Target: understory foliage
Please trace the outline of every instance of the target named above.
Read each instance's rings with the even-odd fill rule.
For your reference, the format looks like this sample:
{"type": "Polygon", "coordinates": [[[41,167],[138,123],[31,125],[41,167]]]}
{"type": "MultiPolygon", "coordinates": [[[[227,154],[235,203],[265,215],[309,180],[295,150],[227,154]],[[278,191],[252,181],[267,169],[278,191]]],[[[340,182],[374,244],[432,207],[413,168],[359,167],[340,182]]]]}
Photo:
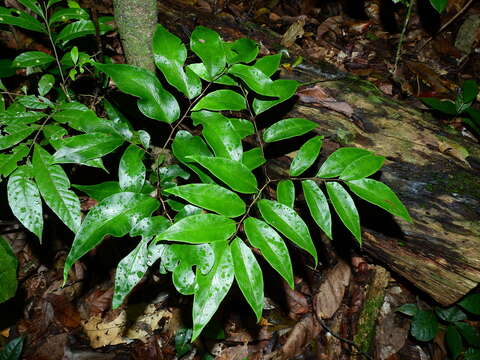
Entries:
{"type": "MultiPolygon", "coordinates": [[[[235,281],[259,320],[264,306],[263,274],[256,256],[262,256],[293,288],[293,271],[286,240],[311,255],[313,264],[317,265],[317,251],[308,226],[295,209],[297,192],[301,190],[312,219],[327,236],[332,239],[332,209],[361,245],[360,221],[353,194],[407,221],[412,221],[403,204],[388,186],[369,177],[382,167],[384,158],[364,149],[348,147],[338,149],[318,168],[317,161],[324,137],[313,134],[316,122],[302,118],[277,119],[268,127],[256,125],[261,114],[293,97],[299,84],[294,80],[273,79],[280,65],[281,54],[259,57],[259,44],[245,38],[226,43],[214,30],[199,26],[191,34],[189,47],[190,53],[180,39],[158,24],[153,43],[154,59],[161,75],[130,65],[94,62],[86,54],[81,66],[77,65],[82,54],[61,35],[67,28],[89,20],[72,17],[67,20],[76,19],[53,37],[52,46],[65,52],[65,61],[72,62],[54,69],[39,57],[31,62],[20,62],[25,53],[13,60],[13,67],[37,68],[43,73],[36,88],[1,103],[0,122],[1,176],[8,179],[8,201],[14,214],[21,223],[41,240],[43,229],[43,206],[47,205],[74,234],[74,240],[64,266],[65,283],[74,263],[101,243],[105,236],[139,238],[138,245],[118,263],[112,308],[118,308],[151,266],[159,261],[161,273],[171,272],[174,286],[183,295],[193,295],[193,339],[197,338],[211,318],[235,281]],[[72,80],[83,65],[96,76],[104,74],[123,92],[138,98],[138,108],[146,117],[170,125],[170,132],[161,136],[133,127],[125,116],[106,99],[101,103],[109,118],[103,118],[76,100],[76,96],[68,87],[68,78],[60,79],[63,91],[51,92],[56,75],[68,71],[72,80]],[[300,146],[284,178],[274,180],[268,176],[265,150],[270,144],[311,133],[310,138],[300,146]],[[71,185],[64,163],[103,168],[102,157],[117,151],[120,157],[118,169],[109,169],[114,180],[91,185],[71,185]],[[78,192],[82,192],[99,202],[82,218],[78,192]],[[315,176],[301,177],[308,170],[315,176]],[[171,93],[162,85],[167,83],[172,89],[171,93]]],[[[42,9],[36,1],[19,1],[45,21],[31,30],[44,31],[60,11],[72,15],[71,8],[51,11],[52,0],[42,9]]],[[[38,20],[25,12],[18,12],[9,23],[4,16],[0,22],[25,27],[19,20],[38,20]]],[[[0,9],[0,16],[12,10],[0,9]]]]}

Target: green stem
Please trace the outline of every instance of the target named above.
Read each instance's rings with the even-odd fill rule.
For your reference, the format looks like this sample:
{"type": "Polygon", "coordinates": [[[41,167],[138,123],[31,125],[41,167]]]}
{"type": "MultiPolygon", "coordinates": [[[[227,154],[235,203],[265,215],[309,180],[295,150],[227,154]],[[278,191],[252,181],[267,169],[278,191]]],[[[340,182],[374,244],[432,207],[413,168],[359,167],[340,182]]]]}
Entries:
{"type": "Polygon", "coordinates": [[[393,73],[395,75],[397,71],[397,68],[400,57],[402,45],[403,45],[404,38],[409,21],[411,17],[411,14],[413,6],[414,0],[410,0],[410,3],[408,9],[407,14],[403,28],[400,37],[395,58],[395,61],[393,73]]]}

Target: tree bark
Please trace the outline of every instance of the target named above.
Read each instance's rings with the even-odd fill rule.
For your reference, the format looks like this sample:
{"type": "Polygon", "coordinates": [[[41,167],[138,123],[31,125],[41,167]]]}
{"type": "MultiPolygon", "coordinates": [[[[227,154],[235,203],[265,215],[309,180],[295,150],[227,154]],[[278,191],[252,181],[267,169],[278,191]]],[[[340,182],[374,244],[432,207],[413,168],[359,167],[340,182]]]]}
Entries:
{"type": "Polygon", "coordinates": [[[156,0],[113,0],[115,20],[118,26],[120,37],[127,62],[132,65],[144,68],[151,71],[156,70],[153,59],[152,44],[153,36],[157,23],[157,9],[156,0]]]}

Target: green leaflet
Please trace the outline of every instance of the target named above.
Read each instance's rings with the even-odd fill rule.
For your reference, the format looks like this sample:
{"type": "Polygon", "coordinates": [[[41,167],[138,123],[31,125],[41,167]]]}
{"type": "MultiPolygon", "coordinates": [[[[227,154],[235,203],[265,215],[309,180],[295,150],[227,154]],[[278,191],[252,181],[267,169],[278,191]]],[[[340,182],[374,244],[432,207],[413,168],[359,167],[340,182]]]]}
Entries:
{"type": "Polygon", "coordinates": [[[328,195],[335,210],[344,224],[354,236],[360,245],[362,244],[361,233],[359,215],[353,200],[346,190],[344,189],[342,185],[336,182],[327,182],[326,187],[328,195]]]}
{"type": "Polygon", "coordinates": [[[425,104],[433,109],[444,113],[450,115],[457,115],[457,111],[455,105],[455,103],[449,100],[442,100],[435,98],[420,98],[425,104]]]}
{"type": "Polygon", "coordinates": [[[53,157],[38,145],[35,145],[32,162],[33,168],[33,174],[40,193],[45,202],[62,221],[66,225],[76,234],[80,226],[80,202],[75,193],[69,190],[70,182],[63,169],[58,165],[53,165],[53,157]]]}
{"type": "Polygon", "coordinates": [[[145,237],[131,252],[118,263],[115,276],[115,284],[114,293],[112,301],[112,309],[118,308],[123,302],[125,298],[138,283],[140,282],[148,268],[147,262],[148,250],[148,245],[149,239],[145,237]]]}
{"type": "Polygon", "coordinates": [[[456,322],[455,325],[460,332],[463,337],[465,338],[468,343],[469,344],[474,346],[480,343],[480,334],[476,328],[464,322],[456,322]]]}
{"type": "Polygon", "coordinates": [[[246,206],[242,199],[235,193],[221,186],[214,184],[187,184],[189,185],[178,186],[164,190],[166,192],[182,198],[191,203],[205,209],[213,211],[228,217],[236,217],[245,214],[246,206]]]}
{"type": "Polygon", "coordinates": [[[264,299],[263,288],[264,290],[263,275],[260,266],[250,248],[241,240],[237,236],[231,244],[231,251],[233,259],[235,278],[244,296],[256,315],[257,321],[259,321],[264,307],[264,299]]]}
{"type": "MultiPolygon", "coordinates": [[[[87,20],[79,20],[65,26],[55,38],[55,42],[61,44],[59,45],[64,46],[70,41],[82,37],[90,35],[95,35],[95,25],[93,21],[87,20]]],[[[98,18],[99,31],[101,35],[102,35],[109,31],[113,30],[113,26],[108,23],[113,23],[113,17],[106,16],[98,18]]]]}
{"type": "Polygon", "coordinates": [[[443,12],[446,8],[448,4],[448,0],[430,0],[430,3],[435,9],[439,13],[443,12]]]}
{"type": "Polygon", "coordinates": [[[424,342],[433,340],[437,333],[439,325],[436,317],[433,311],[418,310],[414,316],[412,320],[411,328],[410,330],[413,337],[420,341],[424,341],[424,342]]]}
{"type": "Polygon", "coordinates": [[[177,291],[184,295],[193,295],[198,288],[196,282],[196,275],[192,269],[195,265],[199,271],[205,275],[212,269],[215,261],[215,255],[210,244],[202,244],[196,245],[188,244],[174,244],[170,245],[162,244],[156,246],[155,253],[160,254],[161,259],[160,266],[160,273],[164,274],[168,271],[172,271],[172,279],[177,291]]]}
{"type": "Polygon", "coordinates": [[[108,135],[103,133],[88,133],[67,138],[63,140],[60,148],[53,155],[54,161],[58,163],[83,163],[86,161],[99,158],[110,153],[123,144],[124,140],[120,137],[108,135]]]}
{"type": "Polygon", "coordinates": [[[460,305],[460,306],[469,312],[476,315],[480,315],[480,294],[471,294],[469,295],[468,295],[457,304],[460,305]]]}
{"type": "Polygon", "coordinates": [[[38,83],[38,92],[40,96],[45,96],[53,87],[55,83],[55,78],[53,75],[49,74],[44,74],[40,79],[38,83]]]}
{"type": "Polygon", "coordinates": [[[72,188],[73,187],[85,193],[90,197],[100,202],[104,199],[114,194],[122,191],[120,187],[118,182],[114,181],[108,181],[102,183],[91,185],[80,185],[72,184],[72,188]]]}
{"type": "Polygon", "coordinates": [[[237,230],[234,221],[222,215],[210,214],[199,214],[183,218],[161,233],[156,237],[156,241],[165,240],[176,241],[190,243],[208,243],[226,240],[237,230]]]}
{"type": "Polygon", "coordinates": [[[10,246],[6,239],[0,236],[0,282],[2,285],[0,288],[0,303],[4,302],[14,296],[16,292],[17,288],[17,269],[18,263],[17,259],[10,246]]]}
{"type": "Polygon", "coordinates": [[[265,56],[259,59],[255,62],[254,67],[255,67],[261,70],[267,77],[271,77],[278,69],[279,68],[282,55],[283,54],[279,53],[277,54],[265,56]]]}
{"type": "Polygon", "coordinates": [[[66,22],[69,20],[88,20],[89,16],[87,12],[83,9],[79,8],[66,8],[64,9],[59,9],[54,12],[50,17],[49,20],[49,25],[51,25],[57,22],[66,22]]]}
{"type": "Polygon", "coordinates": [[[346,182],[351,191],[364,200],[376,205],[393,214],[400,217],[409,222],[413,221],[405,207],[394,192],[389,187],[383,183],[372,179],[361,179],[359,180],[354,180],[346,182]]]}
{"type": "Polygon", "coordinates": [[[192,313],[193,321],[193,329],[192,342],[196,339],[218,308],[221,302],[227,294],[232,284],[234,277],[234,270],[232,256],[230,248],[227,243],[223,242],[213,243],[212,246],[215,256],[215,260],[213,268],[205,276],[197,268],[197,281],[198,289],[195,293],[194,297],[192,313]]]}
{"type": "Polygon", "coordinates": [[[41,242],[43,227],[43,218],[42,205],[39,191],[36,184],[32,179],[32,175],[31,170],[25,166],[20,166],[9,178],[7,188],[8,202],[12,211],[15,216],[24,226],[38,237],[41,242]]]}
{"type": "Polygon", "coordinates": [[[168,123],[172,123],[179,118],[180,111],[178,103],[174,97],[162,87],[155,74],[147,70],[133,66],[124,64],[106,64],[94,63],[96,68],[110,76],[119,88],[119,89],[128,94],[136,96],[140,98],[137,103],[140,111],[146,116],[153,119],[168,123]]]}
{"type": "Polygon", "coordinates": [[[346,180],[355,180],[364,178],[369,176],[377,172],[383,165],[385,158],[381,156],[377,156],[372,154],[370,154],[361,157],[353,161],[348,165],[344,169],[340,175],[339,179],[346,180]]]}
{"type": "Polygon", "coordinates": [[[284,79],[280,79],[273,82],[271,92],[279,99],[273,100],[264,100],[257,98],[254,99],[252,106],[254,113],[258,115],[283,102],[287,100],[293,96],[296,92],[298,86],[298,82],[293,80],[284,79]]]}
{"type": "Polygon", "coordinates": [[[447,344],[449,350],[453,357],[453,359],[457,359],[460,355],[463,350],[463,343],[462,338],[460,334],[456,328],[452,325],[448,325],[445,335],[446,344],[447,344]]]}
{"type": "Polygon", "coordinates": [[[292,162],[290,166],[290,172],[291,176],[299,176],[313,164],[317,158],[320,152],[321,147],[323,143],[323,136],[316,136],[303,144],[296,155],[292,162]]]}
{"type": "Polygon", "coordinates": [[[226,63],[224,44],[217,32],[202,26],[197,26],[191,34],[190,43],[190,48],[202,61],[207,71],[210,81],[212,80],[224,70],[226,63]]]}
{"type": "Polygon", "coordinates": [[[288,119],[280,120],[268,128],[264,131],[263,136],[264,141],[268,143],[282,140],[302,135],[312,130],[317,127],[317,124],[309,120],[302,118],[290,118],[288,119]]]}
{"type": "Polygon", "coordinates": [[[162,72],[169,84],[173,86],[179,91],[183,93],[187,98],[192,99],[199,95],[202,89],[201,80],[194,72],[188,69],[185,71],[183,66],[187,57],[187,50],[181,39],[167,31],[167,29],[161,25],[157,25],[153,40],[153,46],[154,60],[156,65],[162,72]]]}
{"type": "Polygon", "coordinates": [[[259,51],[259,45],[254,41],[248,38],[242,38],[230,43],[224,43],[225,49],[226,49],[227,61],[229,64],[240,63],[238,62],[248,63],[252,62],[257,56],[259,51]]]}
{"type": "Polygon", "coordinates": [[[25,95],[27,96],[22,96],[18,98],[17,102],[27,108],[32,109],[37,109],[41,110],[46,109],[49,107],[53,107],[53,104],[46,98],[40,98],[33,95],[25,95]]]}
{"type": "Polygon", "coordinates": [[[288,250],[284,241],[276,231],[264,222],[252,217],[248,217],[244,222],[244,230],[251,245],[261,250],[262,254],[267,262],[284,278],[291,288],[294,286],[293,273],[290,256],[288,250]]]}
{"type": "Polygon", "coordinates": [[[243,193],[255,193],[257,190],[257,182],[256,178],[248,168],[240,162],[235,161],[230,159],[204,156],[189,156],[188,158],[197,162],[210,171],[215,176],[234,190],[243,193]]]}
{"type": "Polygon", "coordinates": [[[2,130],[6,131],[9,135],[0,136],[0,150],[4,150],[9,148],[15,145],[25,139],[33,133],[39,126],[35,125],[26,126],[20,125],[8,126],[2,130]]]}
{"type": "Polygon", "coordinates": [[[291,208],[275,201],[263,199],[256,203],[264,220],[301,248],[305,250],[312,255],[316,265],[318,261],[317,252],[312,240],[307,226],[298,214],[291,208]]]}
{"type": "Polygon", "coordinates": [[[320,188],[314,181],[310,180],[302,181],[302,186],[304,194],[305,199],[311,215],[314,220],[317,224],[325,233],[332,240],[332,231],[331,227],[332,225],[330,209],[326,198],[323,192],[320,188]]]}
{"type": "Polygon", "coordinates": [[[145,153],[144,150],[134,145],[129,145],[122,156],[119,165],[119,183],[120,187],[123,191],[140,192],[145,182],[146,172],[145,166],[142,161],[145,153]]]}
{"type": "Polygon", "coordinates": [[[17,26],[29,30],[46,33],[45,27],[36,19],[32,16],[22,11],[16,9],[10,8],[0,7],[0,24],[5,24],[17,26]]]}
{"type": "MultiPolygon", "coordinates": [[[[204,64],[202,63],[194,63],[189,65],[188,64],[187,69],[195,73],[197,76],[206,81],[210,81],[210,77],[204,64]]],[[[220,84],[230,86],[238,86],[238,84],[233,78],[228,75],[221,75],[220,77],[216,77],[214,81],[212,81],[212,82],[216,84],[220,84]]]]}
{"type": "MultiPolygon", "coordinates": [[[[102,103],[109,119],[110,119],[111,123],[110,125],[112,129],[114,129],[117,135],[118,135],[129,141],[133,138],[134,135],[132,126],[128,120],[118,109],[105,99],[103,99],[102,103]]],[[[99,129],[96,131],[101,131],[100,128],[104,126],[99,126],[99,129]]],[[[105,125],[109,123],[105,121],[105,125]]],[[[144,131],[140,130],[139,133],[144,131]]]]}
{"type": "Polygon", "coordinates": [[[295,190],[294,183],[290,180],[282,180],[278,183],[276,191],[277,199],[278,202],[287,206],[293,209],[294,208],[295,194],[295,190]]]}
{"type": "Polygon", "coordinates": [[[64,272],[64,281],[67,280],[69,270],[74,263],[89,251],[98,245],[103,239],[108,234],[118,237],[126,235],[139,220],[149,216],[158,208],[159,204],[157,200],[152,198],[147,195],[129,192],[122,192],[113,195],[103,200],[95,207],[90,210],[77,233],[65,263],[64,272]]]}
{"type": "Polygon", "coordinates": [[[224,110],[237,111],[246,110],[246,102],[244,97],[240,94],[232,90],[224,89],[220,89],[212,92],[201,98],[192,110],[196,111],[204,109],[209,110],[219,111],[224,110]]]}
{"type": "Polygon", "coordinates": [[[0,353],[0,359],[3,360],[20,360],[21,358],[23,348],[24,338],[22,337],[17,337],[6,344],[0,353]]]}
{"type": "Polygon", "coordinates": [[[0,154],[0,176],[6,177],[12,173],[17,167],[17,163],[21,160],[26,156],[27,156],[29,151],[28,147],[24,144],[21,144],[13,148],[11,154],[0,154]]]}
{"type": "Polygon", "coordinates": [[[142,236],[142,238],[150,238],[160,233],[165,230],[171,225],[170,221],[166,218],[162,216],[154,216],[152,217],[147,217],[141,220],[134,225],[130,232],[130,236],[134,237],[137,236],[142,236]]]}
{"type": "Polygon", "coordinates": [[[476,98],[478,94],[479,90],[478,85],[475,80],[471,79],[463,82],[461,88],[461,96],[464,103],[469,103],[473,102],[476,98]]]}
{"type": "Polygon", "coordinates": [[[45,114],[41,112],[31,111],[26,111],[18,112],[9,110],[4,112],[0,113],[0,122],[10,125],[25,125],[36,122],[45,117],[45,114]]]}
{"type": "Polygon", "coordinates": [[[42,15],[43,17],[43,12],[41,7],[38,3],[37,1],[31,0],[18,0],[22,5],[29,9],[33,12],[41,17],[42,15]]]}
{"type": "Polygon", "coordinates": [[[55,61],[55,58],[43,52],[39,51],[30,51],[28,52],[24,52],[18,56],[13,60],[13,66],[18,68],[22,67],[26,67],[46,65],[51,63],[55,61]]]}
{"type": "Polygon", "coordinates": [[[203,126],[202,133],[203,136],[214,152],[217,157],[222,157],[229,158],[233,160],[241,160],[243,152],[241,137],[234,124],[241,126],[244,124],[240,122],[233,122],[228,118],[224,116],[220,113],[207,111],[202,110],[202,111],[192,113],[191,117],[195,126],[200,124],[203,126]]]}
{"type": "Polygon", "coordinates": [[[242,163],[250,170],[253,170],[264,164],[266,161],[265,156],[264,158],[262,150],[260,147],[256,147],[243,153],[242,159],[242,163]]]}
{"type": "Polygon", "coordinates": [[[322,178],[330,178],[339,176],[349,164],[361,157],[366,155],[370,155],[372,152],[362,149],[350,147],[345,148],[341,148],[332,153],[322,165],[319,170],[316,176],[322,178]]]}

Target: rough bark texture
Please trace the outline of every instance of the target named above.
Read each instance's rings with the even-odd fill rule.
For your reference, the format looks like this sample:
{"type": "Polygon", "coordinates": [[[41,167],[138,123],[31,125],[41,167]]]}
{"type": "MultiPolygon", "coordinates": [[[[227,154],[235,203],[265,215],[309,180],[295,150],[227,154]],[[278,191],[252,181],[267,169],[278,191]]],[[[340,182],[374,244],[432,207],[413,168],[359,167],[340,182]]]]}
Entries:
{"type": "MultiPolygon", "coordinates": [[[[414,220],[413,224],[386,215],[383,210],[376,208],[362,209],[361,218],[364,229],[362,250],[394,272],[401,275],[443,305],[447,305],[456,301],[476,286],[480,279],[480,147],[477,143],[443,128],[436,120],[407,104],[395,101],[384,95],[372,84],[354,77],[343,75],[322,64],[305,64],[290,72],[284,71],[281,76],[295,79],[305,84],[299,89],[297,101],[284,117],[305,117],[318,123],[317,133],[326,136],[321,161],[339,145],[355,146],[368,149],[387,158],[386,164],[378,178],[392,188],[408,208],[414,220]]],[[[175,10],[175,5],[165,1],[160,3],[163,23],[172,31],[185,38],[186,26],[191,31],[196,24],[215,28],[227,41],[248,36],[264,44],[263,49],[278,49],[280,36],[241,19],[219,19],[207,14],[198,14],[175,10]],[[182,26],[177,22],[182,17],[182,26]]],[[[288,166],[289,158],[283,157],[272,165],[273,172],[283,172],[288,166]]],[[[301,49],[289,49],[290,54],[301,53],[301,49]]],[[[278,116],[278,109],[269,114],[274,117],[278,116]]],[[[335,242],[347,241],[336,237],[335,242]]]]}
{"type": "Polygon", "coordinates": [[[132,65],[140,67],[153,71],[155,70],[153,59],[152,44],[153,36],[157,22],[157,9],[156,0],[139,0],[135,1],[129,0],[113,0],[115,20],[118,26],[119,32],[122,42],[124,52],[128,63],[132,65]]]}

